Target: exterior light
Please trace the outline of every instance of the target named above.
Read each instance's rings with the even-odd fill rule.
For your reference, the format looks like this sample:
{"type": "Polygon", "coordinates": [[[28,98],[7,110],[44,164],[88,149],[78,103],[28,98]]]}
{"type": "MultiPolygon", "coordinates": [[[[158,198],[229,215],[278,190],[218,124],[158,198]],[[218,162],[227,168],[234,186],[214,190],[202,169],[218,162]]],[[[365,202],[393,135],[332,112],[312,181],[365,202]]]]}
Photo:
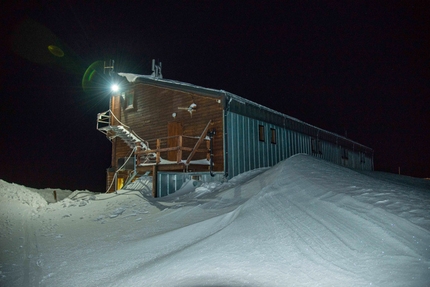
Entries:
{"type": "Polygon", "coordinates": [[[117,84],[113,84],[111,87],[111,89],[114,93],[115,92],[119,91],[119,86],[117,84]]]}

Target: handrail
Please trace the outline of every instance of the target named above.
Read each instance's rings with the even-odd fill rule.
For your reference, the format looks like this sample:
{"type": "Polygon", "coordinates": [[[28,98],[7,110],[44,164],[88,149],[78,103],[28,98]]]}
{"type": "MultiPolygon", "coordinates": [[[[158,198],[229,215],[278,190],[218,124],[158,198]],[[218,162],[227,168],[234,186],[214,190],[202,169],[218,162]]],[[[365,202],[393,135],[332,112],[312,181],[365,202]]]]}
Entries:
{"type": "Polygon", "coordinates": [[[209,129],[210,123],[211,125],[211,120],[209,120],[209,121],[202,133],[200,137],[195,145],[193,149],[189,155],[186,161],[186,165],[188,165],[190,162],[192,158],[196,152],[198,148],[203,141],[206,136],[209,129]]]}
{"type": "Polygon", "coordinates": [[[110,109],[106,111],[101,113],[98,113],[97,118],[97,124],[96,129],[106,134],[106,132],[103,132],[99,124],[105,124],[104,128],[105,126],[111,126],[111,117],[112,117],[120,124],[118,125],[113,125],[116,126],[121,126],[125,128],[126,130],[132,134],[143,143],[145,144],[147,149],[149,149],[149,145],[148,141],[144,140],[138,135],[128,126],[121,122],[110,109]]]}
{"type": "Polygon", "coordinates": [[[99,127],[98,123],[102,123],[104,124],[111,125],[111,124],[110,120],[112,116],[119,124],[120,125],[125,127],[128,129],[130,129],[130,127],[121,122],[110,109],[106,111],[101,113],[98,113],[97,118],[97,129],[99,129],[99,127]]]}
{"type": "Polygon", "coordinates": [[[126,128],[131,130],[131,128],[120,121],[111,110],[109,110],[110,114],[121,126],[126,127],[126,128]]]}
{"type": "MultiPolygon", "coordinates": [[[[182,157],[182,151],[190,152],[184,162],[185,165],[189,165],[196,152],[205,152],[208,154],[207,159],[210,154],[209,147],[205,148],[199,148],[201,144],[204,140],[210,140],[207,138],[207,134],[211,121],[209,121],[205,128],[200,136],[187,136],[179,135],[161,138],[156,139],[156,149],[140,150],[136,151],[136,156],[143,155],[152,154],[156,154],[156,158],[160,160],[160,153],[165,152],[177,151],[177,158],[176,162],[179,163],[183,160],[182,157]],[[178,145],[176,146],[165,147],[161,147],[161,139],[166,140],[171,138],[178,138],[178,145]],[[186,138],[184,137],[192,139],[197,139],[196,143],[191,147],[183,146],[182,138],[186,138]]],[[[161,161],[156,160],[156,165],[161,161]]]]}
{"type": "Polygon", "coordinates": [[[144,140],[138,135],[128,126],[124,124],[115,116],[111,109],[108,110],[97,115],[97,130],[107,135],[110,140],[117,136],[117,129],[120,128],[131,134],[136,138],[134,140],[137,144],[137,140],[140,141],[140,145],[134,150],[137,158],[137,164],[143,163],[147,163],[149,156],[153,157],[155,154],[156,164],[160,163],[160,153],[164,152],[175,151],[177,152],[176,162],[179,163],[182,161],[188,166],[195,154],[205,152],[209,155],[209,146],[205,149],[199,147],[204,140],[209,140],[207,137],[207,132],[212,121],[209,121],[200,136],[193,136],[179,135],[160,138],[149,140],[144,140]],[[178,138],[178,145],[171,147],[161,147],[161,142],[173,138],[178,138]],[[183,146],[183,139],[197,140],[193,147],[183,146]],[[152,150],[149,146],[149,143],[154,141],[156,142],[156,148],[152,150]],[[182,151],[189,152],[188,156],[184,161],[182,158],[182,151]],[[142,161],[139,156],[146,157],[142,161]],[[112,119],[114,119],[115,124],[112,124],[112,119]],[[113,134],[109,133],[113,131],[113,134]]]}
{"type": "Polygon", "coordinates": [[[109,115],[110,110],[100,113],[98,113],[97,116],[96,129],[99,130],[100,130],[100,124],[104,124],[109,125],[110,123],[110,113],[109,115]]]}

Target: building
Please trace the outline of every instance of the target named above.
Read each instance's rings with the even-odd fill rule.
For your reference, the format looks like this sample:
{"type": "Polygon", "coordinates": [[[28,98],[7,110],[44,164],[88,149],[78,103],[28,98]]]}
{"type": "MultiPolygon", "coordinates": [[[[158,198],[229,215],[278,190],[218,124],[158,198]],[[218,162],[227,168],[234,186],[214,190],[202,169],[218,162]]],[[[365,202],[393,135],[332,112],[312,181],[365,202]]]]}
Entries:
{"type": "Polygon", "coordinates": [[[241,173],[258,168],[271,166],[297,153],[305,153],[349,168],[363,170],[373,170],[373,153],[372,149],[342,136],[326,131],[223,90],[210,89],[172,80],[163,79],[160,73],[154,73],[150,76],[122,73],[116,75],[122,80],[121,89],[110,97],[110,109],[97,115],[97,129],[105,134],[112,141],[112,157],[111,166],[107,171],[107,186],[109,192],[117,190],[143,175],[150,175],[153,179],[153,196],[158,197],[173,193],[191,179],[196,182],[227,180],[241,173]]]}

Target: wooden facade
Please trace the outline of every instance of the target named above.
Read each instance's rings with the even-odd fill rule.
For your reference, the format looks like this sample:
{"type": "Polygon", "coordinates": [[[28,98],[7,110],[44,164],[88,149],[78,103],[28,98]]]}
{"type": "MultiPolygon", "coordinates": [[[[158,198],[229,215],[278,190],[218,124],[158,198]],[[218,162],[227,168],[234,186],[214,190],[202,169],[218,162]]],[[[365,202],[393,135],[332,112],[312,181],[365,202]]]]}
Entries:
{"type": "Polygon", "coordinates": [[[221,175],[228,179],[238,174],[255,168],[271,166],[295,153],[307,153],[347,167],[369,170],[373,169],[373,150],[343,137],[320,129],[227,92],[195,86],[190,84],[154,77],[120,73],[124,79],[121,91],[111,96],[110,110],[98,115],[98,128],[112,141],[112,157],[111,166],[107,172],[107,181],[108,191],[115,191],[132,180],[144,174],[153,175],[153,195],[157,196],[157,173],[170,171],[174,174],[196,172],[221,175]]]}
{"type": "MultiPolygon", "coordinates": [[[[121,138],[116,136],[114,131],[108,131],[107,135],[111,137],[112,143],[112,154],[111,167],[108,171],[107,178],[107,184],[110,192],[118,189],[122,182],[126,182],[134,170],[134,163],[129,163],[122,170],[118,170],[132,152],[132,158],[136,157],[136,170],[138,174],[151,173],[155,170],[160,171],[179,171],[183,172],[202,171],[208,172],[210,168],[210,144],[207,134],[211,131],[223,130],[223,109],[221,103],[212,97],[195,93],[161,87],[155,84],[143,82],[136,82],[125,85],[122,91],[117,94],[112,95],[110,107],[110,125],[114,126],[119,125],[127,127],[127,131],[132,132],[144,141],[145,148],[138,146],[134,153],[131,146],[121,138]],[[120,185],[112,184],[115,172],[120,180],[120,185]]],[[[223,171],[223,143],[222,132],[219,136],[215,133],[213,140],[213,171],[223,171]]]]}

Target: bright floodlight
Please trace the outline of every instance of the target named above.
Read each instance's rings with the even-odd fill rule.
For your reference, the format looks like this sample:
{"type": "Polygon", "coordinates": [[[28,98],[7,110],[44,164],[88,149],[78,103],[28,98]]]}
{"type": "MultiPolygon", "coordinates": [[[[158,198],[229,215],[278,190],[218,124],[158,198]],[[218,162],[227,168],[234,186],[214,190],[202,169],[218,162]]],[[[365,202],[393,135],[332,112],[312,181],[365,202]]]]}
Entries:
{"type": "Polygon", "coordinates": [[[119,90],[119,86],[117,84],[113,84],[111,87],[111,89],[113,92],[117,92],[119,90]]]}

